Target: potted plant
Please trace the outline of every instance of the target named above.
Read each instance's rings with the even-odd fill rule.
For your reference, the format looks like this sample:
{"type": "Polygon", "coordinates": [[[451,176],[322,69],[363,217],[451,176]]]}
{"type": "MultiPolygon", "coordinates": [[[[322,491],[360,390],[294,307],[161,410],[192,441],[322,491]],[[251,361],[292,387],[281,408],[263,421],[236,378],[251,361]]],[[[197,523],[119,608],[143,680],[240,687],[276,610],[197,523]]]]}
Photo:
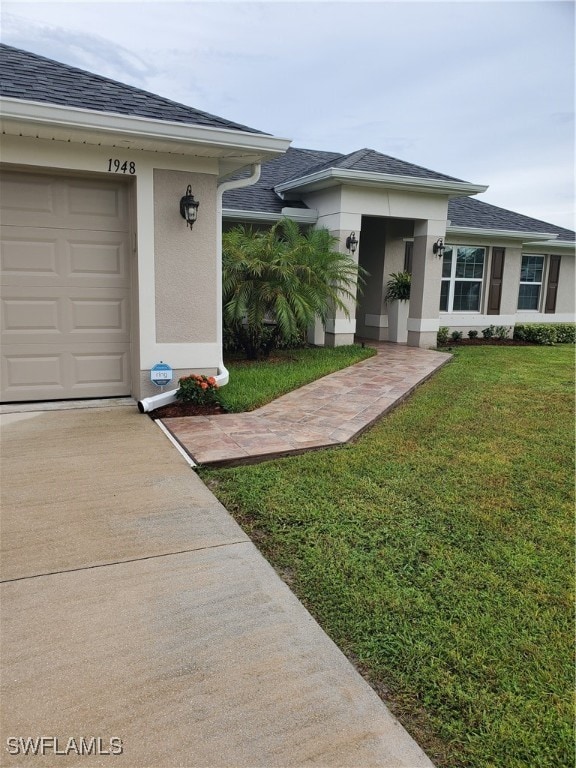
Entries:
{"type": "Polygon", "coordinates": [[[411,275],[407,272],[400,272],[391,274],[386,286],[385,300],[388,306],[388,340],[392,342],[407,343],[407,324],[409,309],[409,305],[411,282],[411,275]]]}

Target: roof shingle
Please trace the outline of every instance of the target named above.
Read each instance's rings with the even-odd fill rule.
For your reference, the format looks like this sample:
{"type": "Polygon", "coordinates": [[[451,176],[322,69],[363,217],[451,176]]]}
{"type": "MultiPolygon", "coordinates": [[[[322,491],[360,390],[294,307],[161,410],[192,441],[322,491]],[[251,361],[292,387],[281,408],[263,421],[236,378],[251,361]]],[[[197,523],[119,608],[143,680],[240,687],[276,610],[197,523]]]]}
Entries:
{"type": "Polygon", "coordinates": [[[0,48],[0,94],[6,97],[131,116],[136,116],[165,121],[242,131],[264,135],[261,131],[224,119],[134,87],[16,48],[1,43],[0,48]]]}

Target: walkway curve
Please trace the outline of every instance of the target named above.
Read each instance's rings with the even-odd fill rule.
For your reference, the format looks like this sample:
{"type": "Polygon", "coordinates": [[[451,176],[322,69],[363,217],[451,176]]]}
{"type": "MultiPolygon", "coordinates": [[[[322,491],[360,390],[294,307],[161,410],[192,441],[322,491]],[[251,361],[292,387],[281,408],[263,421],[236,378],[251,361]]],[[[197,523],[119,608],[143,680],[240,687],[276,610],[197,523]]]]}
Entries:
{"type": "Polygon", "coordinates": [[[370,340],[365,343],[377,350],[376,356],[322,378],[291,392],[252,412],[222,415],[168,418],[162,420],[163,424],[197,464],[215,466],[250,463],[346,443],[355,438],[382,416],[400,403],[417,387],[451,359],[451,354],[370,340]]]}

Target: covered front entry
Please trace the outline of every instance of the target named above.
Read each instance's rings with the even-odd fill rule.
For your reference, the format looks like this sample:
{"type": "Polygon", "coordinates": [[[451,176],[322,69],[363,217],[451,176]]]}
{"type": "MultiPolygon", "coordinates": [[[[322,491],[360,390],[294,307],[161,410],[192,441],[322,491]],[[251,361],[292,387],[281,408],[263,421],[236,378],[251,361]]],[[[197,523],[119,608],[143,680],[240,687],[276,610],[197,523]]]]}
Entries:
{"type": "Polygon", "coordinates": [[[0,398],[3,402],[129,395],[130,391],[130,221],[127,185],[100,179],[5,171],[1,177],[1,345],[2,358],[0,398]]]}
{"type": "Polygon", "coordinates": [[[414,220],[398,219],[363,215],[359,253],[359,265],[367,272],[366,282],[358,298],[356,313],[356,333],[362,337],[379,341],[390,340],[388,330],[389,326],[388,309],[385,301],[386,285],[390,274],[405,271],[412,271],[412,257],[414,233],[414,220]]]}

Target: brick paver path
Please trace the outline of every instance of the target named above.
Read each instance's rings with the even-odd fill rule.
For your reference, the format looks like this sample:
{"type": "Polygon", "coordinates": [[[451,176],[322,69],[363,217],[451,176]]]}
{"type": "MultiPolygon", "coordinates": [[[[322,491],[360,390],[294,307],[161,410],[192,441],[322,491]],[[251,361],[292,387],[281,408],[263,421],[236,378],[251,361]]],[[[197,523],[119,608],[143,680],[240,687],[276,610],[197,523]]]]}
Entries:
{"type": "Polygon", "coordinates": [[[162,419],[163,423],[198,465],[228,465],[252,462],[345,443],[357,436],[384,414],[404,399],[452,357],[446,353],[368,340],[366,344],[377,349],[377,355],[350,367],[324,377],[289,393],[254,411],[245,413],[162,419]]]}

